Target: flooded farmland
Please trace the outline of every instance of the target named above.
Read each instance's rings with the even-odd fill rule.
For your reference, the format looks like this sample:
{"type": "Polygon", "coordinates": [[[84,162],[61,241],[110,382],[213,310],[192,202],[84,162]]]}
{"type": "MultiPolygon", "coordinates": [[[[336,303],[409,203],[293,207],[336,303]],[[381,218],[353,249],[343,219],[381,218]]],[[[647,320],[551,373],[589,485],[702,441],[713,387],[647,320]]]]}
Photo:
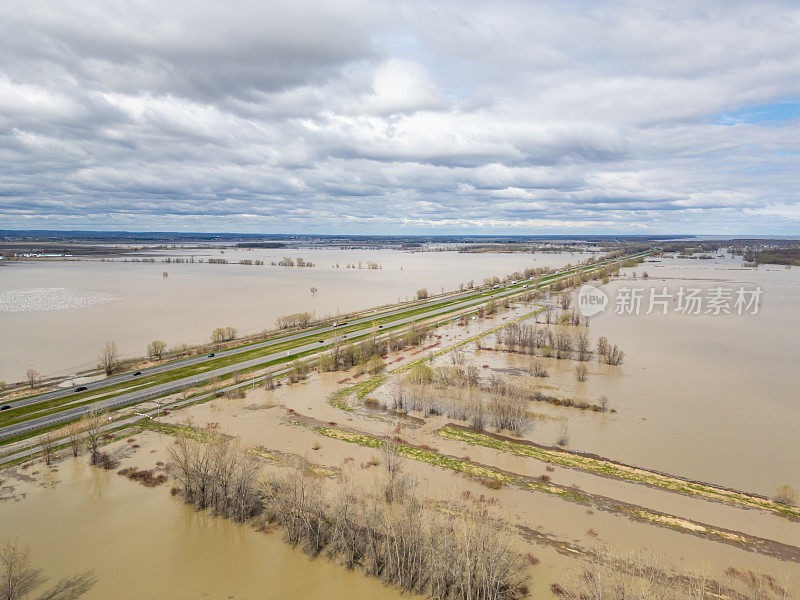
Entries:
{"type": "Polygon", "coordinates": [[[291,253],[315,264],[309,268],[271,266],[271,262],[281,260],[288,250],[225,250],[182,250],[154,252],[157,258],[226,258],[231,264],[94,261],[15,262],[0,266],[0,293],[17,299],[13,312],[0,310],[0,327],[3,343],[0,347],[0,380],[21,380],[27,368],[33,368],[46,376],[95,367],[98,351],[107,340],[115,340],[123,355],[143,355],[147,344],[157,338],[171,346],[206,342],[213,327],[234,326],[242,335],[272,328],[278,316],[305,310],[324,317],[413,298],[418,289],[427,288],[431,294],[452,290],[472,279],[480,283],[484,277],[500,276],[529,267],[557,267],[585,260],[590,255],[577,253],[557,254],[462,254],[454,252],[407,252],[388,250],[301,249],[291,253]],[[235,264],[242,260],[264,260],[264,266],[235,264]],[[77,305],[79,300],[86,297],[104,301],[77,305]],[[369,260],[379,265],[381,269],[367,269],[369,260]],[[51,299],[62,298],[61,311],[51,299]],[[43,311],[41,298],[50,299],[43,311]]]}
{"type": "MultiPolygon", "coordinates": [[[[589,362],[587,382],[575,381],[575,361],[541,357],[551,375],[541,384],[556,395],[593,401],[605,394],[614,412],[597,412],[533,402],[538,418],[524,439],[553,446],[564,423],[569,427],[565,451],[585,451],[616,461],[768,496],[783,482],[798,487],[797,405],[791,394],[800,382],[784,360],[798,351],[797,342],[775,333],[794,324],[792,305],[798,283],[797,270],[740,271],[738,262],[662,259],[630,269],[623,269],[622,277],[604,287],[612,298],[622,286],[651,287],[748,283],[763,286],[763,304],[758,315],[615,315],[613,307],[591,320],[589,331],[593,342],[601,335],[627,352],[621,367],[589,362]]],[[[376,449],[320,435],[317,424],[376,437],[390,435],[457,460],[574,491],[591,500],[574,502],[520,485],[486,486],[485,480],[420,461],[405,461],[404,470],[419,481],[419,490],[433,498],[479,498],[497,509],[514,535],[516,549],[530,558],[528,586],[533,597],[545,597],[579,565],[575,558],[605,551],[663,554],[681,572],[722,579],[727,569],[750,569],[774,575],[794,587],[800,579],[798,522],[772,514],[601,476],[442,437],[438,431],[453,419],[435,414],[397,415],[354,398],[349,412],[331,401],[333,394],[370,376],[355,370],[313,374],[306,380],[274,389],[248,388],[242,398],[221,398],[172,412],[158,421],[172,427],[212,428],[215,433],[239,437],[246,447],[301,458],[336,473],[349,469],[368,474],[382,472],[376,449]],[[647,522],[643,514],[663,514],[664,523],[647,522]],[[726,531],[727,539],[707,534],[713,529],[726,531]],[[624,502],[628,512],[613,508],[615,502],[624,502]]],[[[0,539],[18,532],[31,547],[33,562],[53,579],[93,568],[99,581],[86,597],[229,598],[400,598],[399,591],[320,556],[313,560],[283,541],[280,530],[267,534],[190,509],[168,494],[168,485],[148,490],[114,473],[88,467],[85,457],[59,461],[53,473],[40,463],[5,474],[0,539]]],[[[493,374],[525,377],[534,358],[496,348],[494,331],[518,318],[532,324],[535,306],[522,303],[496,315],[441,327],[424,344],[387,355],[387,366],[394,370],[442,350],[442,355],[429,361],[432,366],[451,366],[450,347],[485,333],[482,351],[473,342],[463,347],[467,363],[479,366],[481,384],[487,386],[493,374]]],[[[148,431],[109,446],[124,466],[150,467],[166,462],[171,436],[148,431]]],[[[391,395],[391,380],[370,394],[382,402],[391,395]]],[[[207,265],[212,267],[238,269],[238,265],[207,265]]]]}
{"type": "MultiPolygon", "coordinates": [[[[673,259],[639,265],[638,274],[648,271],[650,278],[635,285],[675,294],[680,287],[761,286],[761,306],[757,315],[682,315],[670,309],[665,316],[656,311],[649,315],[617,315],[612,307],[590,321],[591,338],[606,337],[626,351],[624,366],[618,372],[593,362],[587,382],[575,382],[574,366],[555,367],[554,372],[574,394],[594,399],[606,395],[619,412],[604,419],[575,419],[570,422],[570,440],[575,447],[640,465],[645,460],[650,467],[736,488],[771,495],[783,483],[800,488],[800,398],[800,374],[796,367],[800,338],[792,333],[800,327],[797,302],[800,297],[800,270],[762,266],[757,270],[742,270],[740,260],[723,259],[716,261],[673,259]]],[[[611,299],[622,286],[633,286],[632,280],[619,280],[608,286],[611,299]]],[[[556,438],[554,432],[545,435],[549,444],[556,438]]]]}
{"type": "Polygon", "coordinates": [[[18,498],[0,504],[0,540],[17,534],[30,547],[32,562],[52,581],[92,569],[98,582],[84,597],[88,600],[115,598],[121,600],[148,599],[278,599],[287,597],[342,600],[351,598],[389,600],[407,597],[370,579],[324,560],[312,560],[282,541],[279,534],[262,534],[251,528],[194,511],[171,498],[167,489],[146,489],[111,472],[91,468],[85,460],[69,460],[59,464],[58,471],[31,478],[36,482],[11,480],[18,498]]]}

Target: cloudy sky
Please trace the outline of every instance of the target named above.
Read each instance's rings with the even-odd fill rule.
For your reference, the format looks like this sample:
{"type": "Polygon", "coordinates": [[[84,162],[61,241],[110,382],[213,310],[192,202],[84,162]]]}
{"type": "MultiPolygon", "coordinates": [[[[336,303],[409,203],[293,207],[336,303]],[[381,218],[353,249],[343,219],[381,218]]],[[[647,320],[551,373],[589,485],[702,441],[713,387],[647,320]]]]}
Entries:
{"type": "Polygon", "coordinates": [[[800,224],[800,4],[796,2],[619,2],[361,2],[151,0],[58,2],[4,0],[0,5],[0,229],[14,228],[353,233],[742,233],[799,234],[800,224]]]}

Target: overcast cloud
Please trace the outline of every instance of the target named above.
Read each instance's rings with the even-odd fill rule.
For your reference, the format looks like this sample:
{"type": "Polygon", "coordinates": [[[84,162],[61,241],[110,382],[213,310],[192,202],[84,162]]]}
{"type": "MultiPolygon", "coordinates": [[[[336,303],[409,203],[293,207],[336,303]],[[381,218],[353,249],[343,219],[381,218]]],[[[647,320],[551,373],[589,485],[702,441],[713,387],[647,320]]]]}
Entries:
{"type": "Polygon", "coordinates": [[[0,4],[0,228],[100,229],[352,233],[600,233],[800,233],[800,9],[796,2],[654,2],[648,9],[638,2],[411,2],[199,1],[57,2],[7,0],[0,4]]]}

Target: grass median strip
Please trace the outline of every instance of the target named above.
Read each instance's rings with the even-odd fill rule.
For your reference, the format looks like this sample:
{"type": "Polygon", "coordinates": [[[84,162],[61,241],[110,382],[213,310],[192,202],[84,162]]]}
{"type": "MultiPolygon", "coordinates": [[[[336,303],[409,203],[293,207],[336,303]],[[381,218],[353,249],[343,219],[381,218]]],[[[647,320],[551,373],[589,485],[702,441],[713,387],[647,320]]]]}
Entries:
{"type": "MultiPolygon", "coordinates": [[[[525,281],[506,287],[499,291],[492,289],[478,291],[465,297],[460,297],[422,306],[413,306],[394,314],[380,313],[368,322],[350,325],[327,332],[315,333],[315,329],[309,330],[299,338],[252,349],[192,365],[180,366],[161,373],[143,376],[133,381],[126,381],[95,390],[91,390],[14,408],[0,415],[0,428],[21,424],[36,418],[54,415],[66,409],[83,406],[112,399],[122,394],[138,391],[146,392],[149,388],[177,381],[184,378],[207,375],[215,370],[233,366],[249,360],[257,360],[276,353],[289,352],[316,339],[327,341],[337,337],[350,334],[346,341],[354,342],[371,334],[377,326],[390,325],[381,329],[381,333],[387,333],[408,325],[404,323],[391,326],[393,322],[420,316],[424,319],[446,318],[454,313],[466,311],[480,304],[488,297],[497,298],[510,297],[525,291],[524,286],[535,284],[539,286],[555,279],[566,277],[574,273],[601,268],[605,263],[572,268],[562,272],[543,276],[534,281],[525,281]]],[[[296,353],[240,369],[234,370],[243,374],[317,353],[316,349],[296,353]]],[[[368,383],[360,384],[359,397],[363,397],[380,384],[382,380],[372,380],[368,383]]],[[[150,399],[175,393],[176,388],[154,394],[150,399]]],[[[337,394],[338,406],[347,410],[343,397],[337,394]]],[[[13,440],[19,440],[35,432],[31,431],[14,436],[13,440]]],[[[0,444],[8,443],[12,439],[6,437],[0,444]]],[[[128,404],[136,404],[139,400],[134,399],[128,404]]],[[[460,345],[476,339],[471,338],[460,345]]]]}
{"type": "MultiPolygon", "coordinates": [[[[232,366],[245,361],[258,359],[276,353],[290,351],[318,339],[327,341],[348,334],[352,336],[348,341],[358,341],[371,332],[373,325],[381,325],[431,312],[430,307],[403,312],[370,322],[344,328],[318,335],[310,335],[286,342],[218,358],[198,364],[181,367],[157,374],[99,389],[87,391],[12,409],[0,415],[0,427],[16,424],[38,416],[44,416],[58,412],[66,406],[73,407],[111,398],[119,394],[142,390],[188,377],[199,375],[218,369],[232,366]]],[[[256,367],[261,368],[316,353],[314,351],[305,351],[269,361],[256,367]]],[[[403,323],[393,326],[384,328],[382,332],[389,332],[407,325],[403,323]]],[[[471,304],[454,310],[468,309],[471,304]]],[[[433,315],[432,318],[446,315],[433,315]]],[[[442,307],[437,305],[434,310],[442,307]]]]}
{"type": "Polygon", "coordinates": [[[724,488],[705,483],[692,481],[674,476],[619,463],[609,459],[540,446],[529,442],[516,441],[505,437],[478,432],[455,425],[448,425],[438,430],[438,435],[446,439],[484,447],[541,461],[568,468],[576,469],[629,482],[643,484],[681,494],[738,505],[744,507],[766,510],[793,518],[800,518],[800,508],[777,502],[768,498],[724,488]]]}

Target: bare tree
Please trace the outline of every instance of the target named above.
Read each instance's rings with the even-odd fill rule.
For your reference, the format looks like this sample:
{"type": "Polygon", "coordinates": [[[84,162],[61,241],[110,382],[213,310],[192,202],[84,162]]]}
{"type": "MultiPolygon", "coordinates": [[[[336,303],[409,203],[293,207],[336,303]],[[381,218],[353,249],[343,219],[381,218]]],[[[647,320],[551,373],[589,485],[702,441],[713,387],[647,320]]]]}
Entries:
{"type": "Polygon", "coordinates": [[[312,295],[316,295],[318,291],[319,290],[315,287],[311,287],[310,290],[310,291],[312,295]]]}
{"type": "Polygon", "coordinates": [[[44,459],[46,465],[50,465],[52,461],[55,441],[55,438],[52,432],[47,432],[42,435],[40,443],[42,450],[42,455],[44,459]]]}
{"type": "Polygon", "coordinates": [[[464,500],[445,515],[430,507],[414,494],[387,500],[385,481],[375,478],[357,483],[345,481],[333,497],[318,481],[310,476],[306,465],[300,463],[293,472],[269,477],[265,483],[263,493],[266,514],[284,528],[286,539],[313,556],[326,549],[330,556],[339,556],[347,566],[360,565],[367,574],[381,578],[407,592],[425,593],[438,600],[512,600],[520,597],[525,581],[519,554],[515,550],[507,529],[494,519],[488,517],[485,508],[476,509],[464,500]]]}
{"type": "Polygon", "coordinates": [[[608,348],[604,357],[604,362],[608,365],[616,366],[621,364],[624,360],[625,354],[622,350],[619,349],[617,345],[613,345],[608,348]]]}
{"type": "Polygon", "coordinates": [[[456,365],[463,365],[465,361],[465,357],[463,351],[459,349],[454,349],[450,354],[451,363],[455,366],[456,365]]]}
{"type": "Polygon", "coordinates": [[[159,360],[161,359],[166,348],[166,343],[160,340],[153,340],[147,347],[147,355],[150,360],[159,360]]]}
{"type": "Polygon", "coordinates": [[[597,342],[597,347],[596,351],[598,356],[598,360],[603,360],[607,354],[609,349],[609,342],[605,336],[601,336],[597,342]]]}
{"type": "Polygon", "coordinates": [[[466,384],[470,387],[476,387],[479,383],[480,372],[477,366],[473,365],[469,365],[466,367],[465,376],[466,384]]]}
{"type": "Polygon", "coordinates": [[[793,506],[798,503],[798,492],[788,485],[782,485],[777,490],[775,497],[775,501],[782,504],[793,506]]]}
{"type": "Polygon", "coordinates": [[[30,559],[29,549],[16,537],[5,542],[0,550],[0,594],[3,600],[14,600],[23,598],[27,595],[42,581],[38,572],[32,569],[30,559]]]}
{"type": "Polygon", "coordinates": [[[560,297],[560,306],[563,311],[568,311],[572,303],[572,294],[567,292],[563,292],[560,297]]]}
{"type": "Polygon", "coordinates": [[[26,379],[31,389],[35,388],[38,381],[40,377],[39,372],[32,368],[28,368],[25,373],[26,379]]]}
{"type": "MultiPolygon", "coordinates": [[[[32,568],[29,550],[18,538],[12,538],[4,542],[0,548],[0,600],[21,600],[29,596],[32,592],[46,583],[46,578],[42,576],[40,570],[32,568]]],[[[59,580],[56,584],[42,592],[37,593],[37,598],[53,600],[76,600],[87,593],[97,581],[91,570],[84,573],[59,580]]]]}
{"type": "Polygon", "coordinates": [[[88,447],[90,454],[90,464],[97,465],[100,454],[99,448],[102,434],[102,427],[107,421],[107,413],[93,410],[83,417],[82,422],[82,427],[85,432],[88,447]]]}
{"type": "Polygon", "coordinates": [[[585,382],[587,379],[588,369],[585,364],[580,364],[575,367],[576,377],[578,382],[585,382]]]}
{"type": "Polygon", "coordinates": [[[403,467],[399,444],[390,437],[381,442],[382,465],[384,465],[387,475],[387,479],[384,486],[384,496],[386,501],[390,503],[403,500],[413,485],[413,479],[403,474],[402,467],[403,467]]]}
{"type": "Polygon", "coordinates": [[[68,442],[73,454],[73,457],[77,457],[81,449],[83,432],[83,423],[79,421],[72,422],[65,428],[65,432],[68,442]]]}
{"type": "Polygon", "coordinates": [[[518,436],[522,436],[533,427],[534,420],[534,416],[527,408],[527,401],[517,394],[509,395],[502,395],[498,394],[491,397],[488,406],[488,411],[491,423],[499,431],[505,428],[518,436]]]}
{"type": "Polygon", "coordinates": [[[118,364],[118,350],[115,342],[111,341],[106,343],[100,352],[98,366],[104,370],[108,377],[116,371],[118,364]]]}
{"type": "Polygon", "coordinates": [[[565,446],[569,443],[568,424],[565,420],[561,424],[559,428],[559,433],[556,442],[559,446],[565,446]]]}
{"type": "Polygon", "coordinates": [[[572,351],[572,337],[566,327],[562,326],[557,326],[553,334],[553,347],[556,353],[556,358],[561,359],[570,358],[572,351]]]}
{"type": "Polygon", "coordinates": [[[535,360],[532,362],[531,369],[532,375],[535,377],[544,378],[549,377],[549,373],[543,363],[539,360],[535,360]]]}
{"type": "Polygon", "coordinates": [[[592,354],[591,345],[587,328],[583,327],[579,327],[576,331],[574,337],[576,350],[578,354],[578,360],[583,361],[589,360],[592,354]]]}

